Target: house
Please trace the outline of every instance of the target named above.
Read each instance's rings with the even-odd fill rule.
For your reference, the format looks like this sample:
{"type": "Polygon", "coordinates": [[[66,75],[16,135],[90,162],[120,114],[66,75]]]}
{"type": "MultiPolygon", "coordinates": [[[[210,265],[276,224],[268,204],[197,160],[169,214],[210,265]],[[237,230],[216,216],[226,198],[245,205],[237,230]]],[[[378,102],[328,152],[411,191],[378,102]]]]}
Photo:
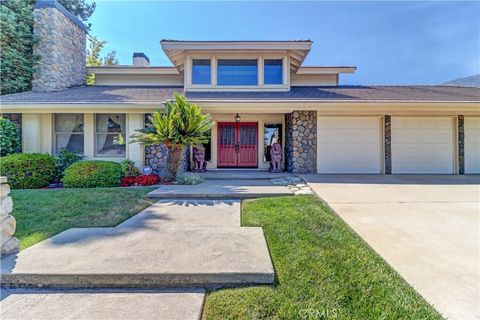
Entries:
{"type": "Polygon", "coordinates": [[[38,1],[35,11],[35,32],[42,37],[36,49],[42,57],[31,92],[1,96],[2,115],[15,119],[21,127],[23,152],[44,152],[56,154],[63,146],[84,155],[86,159],[133,160],[139,166],[149,165],[156,171],[165,166],[167,150],[162,146],[145,147],[128,143],[129,136],[144,125],[146,117],[159,108],[176,93],[184,94],[190,102],[196,103],[216,121],[207,150],[208,168],[269,168],[269,147],[275,142],[281,143],[284,151],[284,169],[297,173],[439,174],[463,174],[480,173],[480,90],[475,88],[440,86],[341,86],[341,74],[355,72],[356,68],[348,66],[307,66],[302,63],[310,51],[312,42],[308,40],[288,41],[186,41],[162,40],[160,44],[173,66],[151,67],[148,57],[142,53],[133,53],[133,65],[108,67],[85,67],[85,28],[79,21],[54,0],[38,1]],[[96,86],[84,86],[86,71],[96,76],[96,86]]]}

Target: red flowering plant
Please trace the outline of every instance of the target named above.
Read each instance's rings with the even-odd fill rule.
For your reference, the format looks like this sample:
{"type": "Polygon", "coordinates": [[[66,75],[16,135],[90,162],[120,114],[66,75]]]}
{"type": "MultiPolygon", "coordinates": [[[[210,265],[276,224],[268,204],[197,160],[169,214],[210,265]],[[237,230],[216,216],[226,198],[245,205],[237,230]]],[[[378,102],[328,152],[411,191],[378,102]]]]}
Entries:
{"type": "Polygon", "coordinates": [[[151,173],[153,174],[145,175],[141,175],[136,177],[136,181],[137,185],[144,186],[149,186],[157,184],[160,182],[160,178],[157,174],[151,173]]]}
{"type": "Polygon", "coordinates": [[[122,177],[121,182],[121,187],[126,187],[136,185],[136,178],[138,177],[132,176],[128,176],[126,177],[122,177]]]}

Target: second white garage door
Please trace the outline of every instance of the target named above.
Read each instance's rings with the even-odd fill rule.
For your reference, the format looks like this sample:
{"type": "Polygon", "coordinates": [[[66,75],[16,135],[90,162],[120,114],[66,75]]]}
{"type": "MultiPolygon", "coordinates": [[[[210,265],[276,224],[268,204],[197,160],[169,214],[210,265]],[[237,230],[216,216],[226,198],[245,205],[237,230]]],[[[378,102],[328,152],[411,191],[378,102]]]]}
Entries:
{"type": "Polygon", "coordinates": [[[464,128],[465,126],[465,174],[480,174],[480,117],[465,117],[464,128]]]}
{"type": "Polygon", "coordinates": [[[318,173],[381,173],[382,150],[382,142],[381,117],[318,117],[317,135],[318,137],[318,146],[317,169],[318,173]]]}
{"type": "Polygon", "coordinates": [[[392,172],[401,174],[405,173],[418,174],[450,174],[454,173],[454,138],[453,117],[392,117],[391,141],[392,149],[392,172]]]}

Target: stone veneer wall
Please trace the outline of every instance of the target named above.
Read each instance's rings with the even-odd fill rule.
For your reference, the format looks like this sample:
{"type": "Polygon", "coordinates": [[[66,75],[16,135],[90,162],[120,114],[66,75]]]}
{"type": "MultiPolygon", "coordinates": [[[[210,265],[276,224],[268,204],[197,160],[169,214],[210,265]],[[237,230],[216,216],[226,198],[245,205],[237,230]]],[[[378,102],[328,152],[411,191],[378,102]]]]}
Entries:
{"type": "Polygon", "coordinates": [[[19,138],[19,146],[17,150],[15,150],[19,153],[22,152],[22,114],[20,113],[3,113],[5,114],[1,114],[1,116],[11,121],[16,124],[17,128],[17,134],[19,138]]]}
{"type": "Polygon", "coordinates": [[[33,76],[32,87],[32,91],[55,91],[73,86],[84,85],[86,76],[86,28],[80,21],[56,1],[52,0],[38,0],[34,10],[34,34],[39,37],[39,41],[33,51],[40,56],[40,61],[36,67],[36,71],[33,76]]]}
{"type": "Polygon", "coordinates": [[[385,174],[391,174],[392,172],[392,159],[391,138],[391,116],[389,115],[385,115],[384,118],[384,152],[385,170],[385,174]]]}
{"type": "Polygon", "coordinates": [[[285,115],[286,131],[285,153],[286,157],[286,165],[287,171],[294,173],[317,173],[317,115],[316,111],[295,111],[285,115]]]}
{"type": "Polygon", "coordinates": [[[13,237],[16,227],[16,221],[14,217],[9,214],[13,211],[13,206],[12,199],[9,194],[11,189],[7,183],[7,177],[0,177],[0,218],[1,222],[0,229],[1,251],[1,255],[3,255],[15,252],[19,250],[19,242],[17,238],[13,237]]]}
{"type": "Polygon", "coordinates": [[[458,129],[457,127],[458,133],[458,160],[459,174],[465,174],[465,144],[464,123],[464,116],[459,114],[458,119],[458,129]]]}
{"type": "MultiPolygon", "coordinates": [[[[164,172],[166,166],[168,154],[168,150],[166,146],[162,144],[158,145],[150,146],[145,146],[145,165],[152,167],[153,171],[160,175],[164,172]]],[[[182,157],[182,163],[178,173],[188,171],[190,168],[190,152],[189,148],[184,149],[182,157]]],[[[151,114],[145,114],[145,123],[148,123],[148,118],[151,114]]]]}

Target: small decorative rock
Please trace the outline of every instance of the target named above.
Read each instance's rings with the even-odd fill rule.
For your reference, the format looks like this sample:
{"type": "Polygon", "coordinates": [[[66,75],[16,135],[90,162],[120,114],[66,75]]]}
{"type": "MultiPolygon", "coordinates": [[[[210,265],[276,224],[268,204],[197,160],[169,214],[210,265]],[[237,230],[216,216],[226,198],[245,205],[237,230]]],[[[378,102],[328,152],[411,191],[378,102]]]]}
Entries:
{"type": "Polygon", "coordinates": [[[10,187],[7,183],[7,177],[0,177],[0,213],[1,227],[0,231],[1,249],[1,254],[4,255],[15,252],[19,250],[19,242],[17,238],[13,237],[15,231],[16,225],[16,221],[14,217],[10,215],[13,209],[12,199],[9,195],[10,191],[10,187]]]}
{"type": "Polygon", "coordinates": [[[281,178],[271,179],[272,184],[277,185],[282,185],[287,186],[288,189],[296,195],[311,195],[315,194],[313,192],[308,185],[304,183],[304,182],[301,178],[295,177],[285,177],[281,178]]]}

